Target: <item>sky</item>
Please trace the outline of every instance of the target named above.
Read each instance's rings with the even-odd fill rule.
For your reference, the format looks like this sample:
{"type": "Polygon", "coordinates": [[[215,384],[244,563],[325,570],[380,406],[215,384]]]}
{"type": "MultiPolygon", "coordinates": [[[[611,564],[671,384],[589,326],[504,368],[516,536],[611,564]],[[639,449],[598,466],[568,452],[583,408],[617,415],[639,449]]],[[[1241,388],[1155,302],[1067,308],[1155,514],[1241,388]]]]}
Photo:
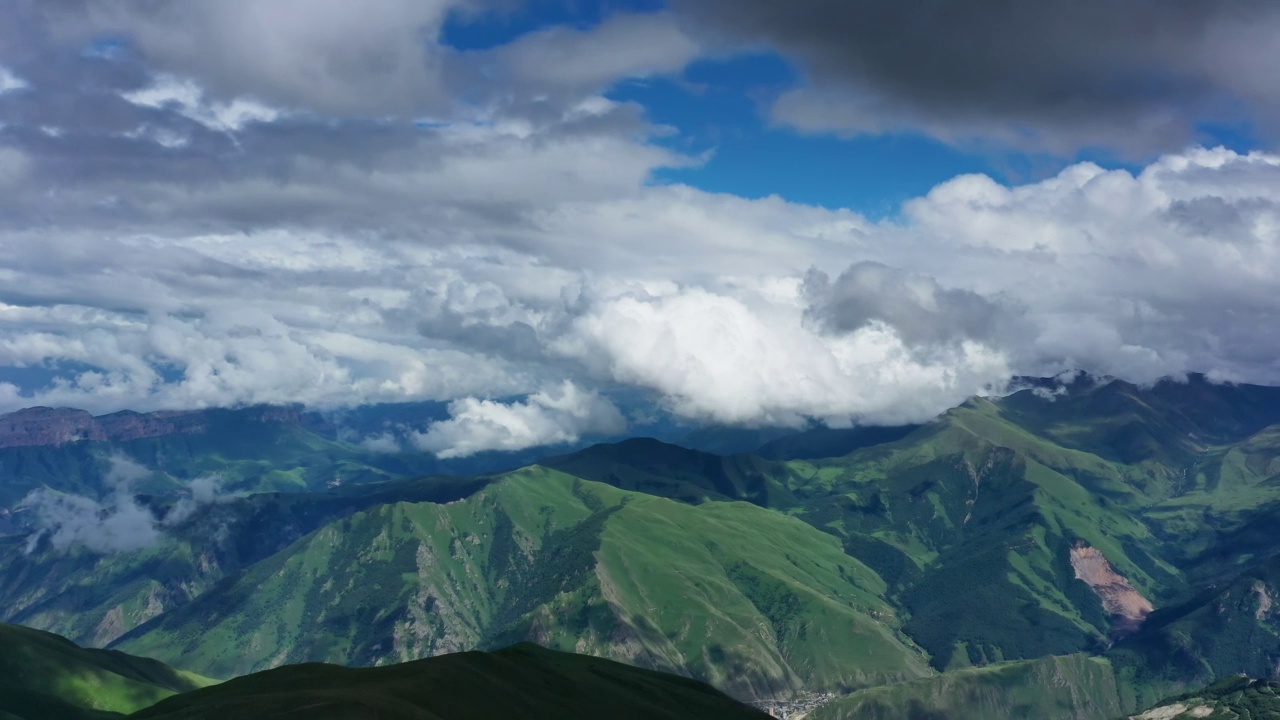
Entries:
{"type": "Polygon", "coordinates": [[[42,404],[103,412],[298,402],[319,408],[424,400],[449,402],[449,418],[406,436],[414,446],[453,457],[624,432],[644,421],[632,397],[682,421],[750,426],[921,422],[975,394],[998,392],[1014,377],[1076,369],[1143,382],[1200,371],[1219,381],[1280,384],[1280,83],[1280,5],[1270,0],[1042,0],[919,0],[181,0],[0,0],[0,412],[42,404]]]}

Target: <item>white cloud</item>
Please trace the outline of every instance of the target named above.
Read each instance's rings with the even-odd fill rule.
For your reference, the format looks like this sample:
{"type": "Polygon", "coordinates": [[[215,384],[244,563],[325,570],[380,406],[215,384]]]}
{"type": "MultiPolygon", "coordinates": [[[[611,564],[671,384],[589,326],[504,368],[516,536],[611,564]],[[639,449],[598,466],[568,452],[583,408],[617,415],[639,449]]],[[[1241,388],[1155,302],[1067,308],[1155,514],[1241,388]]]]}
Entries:
{"type": "MultiPolygon", "coordinates": [[[[1257,330],[1275,323],[1280,213],[1280,157],[1198,149],[1158,160],[1137,175],[1081,164],[1040,182],[1010,188],[978,175],[958,178],[907,204],[901,222],[872,223],[852,213],[795,205],[775,198],[753,201],[678,187],[646,187],[639,172],[614,180],[607,192],[580,184],[490,185],[488,173],[455,173],[448,162],[404,174],[404,181],[442,190],[433,225],[416,234],[267,225],[249,232],[114,237],[91,233],[8,232],[0,246],[0,277],[6,289],[0,310],[0,366],[84,363],[38,393],[0,397],[5,409],[34,404],[83,406],[96,411],[295,401],[330,407],[368,402],[527,394],[569,377],[582,389],[596,382],[622,383],[661,393],[677,413],[745,423],[794,422],[801,417],[887,421],[924,419],[1009,374],[1051,374],[1067,366],[1139,380],[1196,370],[1239,380],[1280,382],[1280,340],[1257,330]],[[488,196],[496,208],[532,208],[515,218],[447,211],[488,196]],[[815,264],[836,278],[821,298],[801,293],[803,275],[815,264]]],[[[547,165],[530,157],[530,169],[568,166],[579,147],[545,147],[547,165]]],[[[386,200],[351,194],[353,208],[386,200]]],[[[476,140],[484,153],[503,139],[476,140]]]]}
{"type": "Polygon", "coordinates": [[[616,435],[626,430],[626,422],[619,410],[607,399],[593,392],[585,391],[566,381],[558,387],[531,395],[523,402],[504,403],[476,398],[464,398],[449,404],[450,419],[432,424],[425,433],[412,433],[411,440],[415,446],[444,458],[466,457],[484,451],[514,451],[536,446],[574,442],[584,435],[616,435]]]}
{"type": "Polygon", "coordinates": [[[418,108],[448,106],[440,54],[433,51],[434,40],[448,10],[471,4],[463,0],[370,0],[356,4],[340,0],[164,0],[143,5],[125,0],[107,0],[87,5],[87,12],[59,14],[61,32],[81,36],[108,33],[125,35],[135,42],[157,69],[196,79],[222,100],[251,96],[273,105],[341,114],[404,112],[418,108]]]}
{"type": "Polygon", "coordinates": [[[605,300],[575,322],[573,333],[557,342],[557,351],[579,359],[615,381],[655,389],[666,397],[672,409],[682,415],[725,423],[798,424],[810,416],[838,425],[856,418],[871,423],[917,422],[1009,378],[1009,368],[1001,352],[969,341],[925,357],[913,351],[892,328],[879,322],[845,335],[824,335],[803,327],[800,310],[761,303],[751,306],[737,298],[695,288],[657,297],[625,296],[605,300]]]}
{"type": "Polygon", "coordinates": [[[678,71],[695,58],[700,50],[699,43],[682,31],[673,17],[664,12],[635,15],[618,15],[589,30],[580,30],[558,26],[524,36],[492,53],[486,60],[498,63],[516,87],[570,89],[591,92],[603,89],[620,78],[650,76],[678,71]]]}
{"type": "Polygon", "coordinates": [[[24,89],[29,87],[28,83],[21,78],[15,75],[7,68],[0,66],[0,95],[9,92],[24,89]]]}
{"type": "Polygon", "coordinates": [[[365,438],[358,443],[360,447],[377,453],[392,454],[398,453],[404,450],[399,439],[393,433],[385,432],[381,434],[365,438]]]}
{"type": "Polygon", "coordinates": [[[26,551],[31,552],[46,538],[55,552],[65,552],[77,545],[97,554],[115,554],[134,551],[157,544],[166,528],[188,519],[202,506],[225,501],[220,478],[213,476],[198,478],[188,484],[185,493],[162,519],[136,500],[137,484],[151,476],[152,470],[123,455],[114,455],[107,459],[110,466],[104,480],[108,494],[101,500],[58,492],[43,488],[32,492],[19,504],[19,508],[32,513],[34,530],[27,542],[26,551]]]}
{"type": "Polygon", "coordinates": [[[0,122],[28,123],[0,153],[0,411],[35,404],[80,406],[95,411],[298,401],[325,407],[408,400],[458,400],[453,418],[421,435],[442,452],[465,453],[559,441],[609,424],[594,392],[623,385],[655,393],[681,415],[742,423],[921,420],[1012,374],[1047,374],[1068,366],[1140,380],[1196,369],[1239,380],[1280,382],[1276,268],[1280,266],[1280,156],[1202,148],[1169,155],[1134,173],[1082,163],[1041,181],[1012,186],[981,176],[958,176],[907,204],[888,222],[769,197],[755,200],[653,182],[658,171],[700,162],[659,142],[641,107],[600,96],[613,78],[672,72],[701,50],[668,15],[619,16],[588,32],[557,28],[461,58],[435,44],[435,33],[455,2],[191,2],[158,2],[146,17],[132,4],[108,1],[65,25],[121,30],[133,48],[93,70],[113,77],[108,90],[80,97],[82,77],[46,88],[47,76],[32,75],[30,91],[3,97],[0,122]],[[511,405],[477,398],[531,396],[511,405]],[[11,382],[45,373],[53,383],[11,382]],[[422,128],[403,117],[438,117],[422,128]]]}
{"type": "MultiPolygon", "coordinates": [[[[251,122],[273,122],[282,116],[280,111],[255,101],[239,97],[226,101],[207,101],[200,87],[192,80],[162,74],[151,86],[121,94],[125,99],[135,104],[150,108],[163,109],[171,105],[182,115],[216,131],[238,131],[251,122]]],[[[161,133],[157,141],[172,146],[183,144],[161,133]]]]}

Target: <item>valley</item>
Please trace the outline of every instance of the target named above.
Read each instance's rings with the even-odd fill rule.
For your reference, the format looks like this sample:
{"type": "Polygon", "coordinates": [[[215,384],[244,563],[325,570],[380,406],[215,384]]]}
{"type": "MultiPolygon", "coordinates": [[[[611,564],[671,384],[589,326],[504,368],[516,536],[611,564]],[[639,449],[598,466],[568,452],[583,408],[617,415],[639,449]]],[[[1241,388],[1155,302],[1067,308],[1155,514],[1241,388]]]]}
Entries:
{"type": "MultiPolygon", "coordinates": [[[[0,620],[57,633],[76,643],[158,660],[193,678],[229,679],[313,663],[380,668],[473,651],[495,652],[524,643],[690,678],[742,702],[823,718],[1061,718],[1111,720],[1238,674],[1268,679],[1280,662],[1280,398],[1277,388],[1213,384],[1199,377],[1145,387],[1082,375],[1049,394],[1028,389],[1003,397],[973,398],[926,425],[894,430],[767,437],[762,452],[722,455],[647,438],[604,443],[481,474],[433,475],[436,460],[426,455],[379,455],[308,429],[296,414],[221,415],[161,430],[145,423],[123,435],[41,428],[32,414],[0,420],[11,440],[0,450],[10,529],[0,539],[0,620]],[[81,541],[93,527],[62,535],[21,503],[35,491],[93,498],[100,521],[139,508],[153,531],[142,546],[104,552],[81,541]],[[140,468],[125,497],[113,494],[121,455],[140,468]],[[194,479],[215,473],[220,491],[196,504],[194,479]]],[[[172,700],[139,717],[199,717],[172,700]]]]}

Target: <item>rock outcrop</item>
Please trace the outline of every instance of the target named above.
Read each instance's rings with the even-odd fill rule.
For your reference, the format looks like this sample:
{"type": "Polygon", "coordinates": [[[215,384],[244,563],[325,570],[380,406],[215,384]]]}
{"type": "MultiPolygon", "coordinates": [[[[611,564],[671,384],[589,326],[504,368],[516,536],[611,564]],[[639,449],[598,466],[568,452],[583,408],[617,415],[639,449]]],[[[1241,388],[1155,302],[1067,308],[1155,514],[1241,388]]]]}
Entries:
{"type": "Polygon", "coordinates": [[[303,422],[302,406],[256,406],[237,410],[221,410],[162,411],[149,413],[126,411],[96,417],[83,410],[68,408],[33,407],[0,416],[0,448],[47,446],[58,446],[81,441],[126,441],[180,434],[192,434],[205,432],[220,419],[234,419],[238,422],[299,424],[303,422]]]}
{"type": "Polygon", "coordinates": [[[1095,548],[1080,543],[1070,550],[1071,562],[1076,578],[1086,582],[1099,598],[1105,611],[1112,616],[1114,635],[1126,635],[1135,632],[1154,610],[1152,603],[1138,591],[1128,579],[1116,572],[1105,556],[1095,548]]]}

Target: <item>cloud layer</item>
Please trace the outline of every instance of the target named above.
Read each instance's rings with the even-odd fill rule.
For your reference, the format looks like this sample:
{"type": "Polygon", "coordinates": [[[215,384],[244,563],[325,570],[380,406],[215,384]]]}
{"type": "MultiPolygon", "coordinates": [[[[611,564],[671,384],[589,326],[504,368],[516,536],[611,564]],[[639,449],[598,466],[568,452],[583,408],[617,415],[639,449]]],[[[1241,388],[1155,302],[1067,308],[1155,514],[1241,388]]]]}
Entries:
{"type": "Polygon", "coordinates": [[[773,109],[775,119],[803,129],[871,134],[918,130],[952,141],[996,140],[1017,146],[1063,152],[1091,145],[1140,156],[1193,142],[1201,121],[1253,120],[1274,137],[1280,90],[1268,79],[1280,55],[1271,39],[1280,28],[1280,8],[1268,0],[1201,2],[1194,0],[1050,0],[1016,4],[1002,0],[898,2],[891,0],[803,0],[787,3],[759,0],[678,0],[677,4],[707,32],[780,49],[801,64],[811,84],[783,95],[773,109]]]}
{"type": "Polygon", "coordinates": [[[854,132],[917,126],[938,134],[998,136],[1025,125],[1061,148],[1111,138],[1114,148],[1167,146],[1190,138],[1185,115],[1222,94],[1271,103],[1271,86],[1253,79],[1265,52],[1186,60],[1169,55],[1166,44],[1201,52],[1273,21],[1270,5],[1219,2],[1157,17],[1143,1],[1121,11],[1092,2],[1012,11],[998,37],[974,24],[996,11],[973,4],[973,36],[940,38],[945,12],[900,25],[931,50],[902,67],[893,42],[837,43],[848,27],[864,34],[904,12],[881,2],[808,3],[818,24],[746,1],[736,13],[704,14],[719,3],[689,0],[669,12],[616,16],[591,29],[550,27],[489,50],[459,51],[436,38],[449,13],[483,12],[484,4],[377,2],[357,14],[342,3],[320,3],[268,44],[254,34],[296,14],[297,2],[8,3],[0,7],[29,21],[28,31],[0,41],[0,411],[43,403],[100,412],[290,401],[326,407],[409,400],[452,400],[452,418],[425,431],[418,443],[446,457],[560,441],[621,427],[610,394],[639,390],[685,418],[747,424],[919,421],[1015,375],[1051,374],[1070,366],[1141,381],[1195,370],[1238,381],[1280,382],[1275,296],[1280,289],[1280,155],[1193,147],[1166,153],[1131,171],[1076,162],[1052,177],[1015,186],[971,174],[942,183],[886,221],[771,197],[753,200],[653,180],[665,168],[698,166],[635,106],[600,94],[622,78],[675,72],[700,53],[763,40],[803,60],[814,84],[773,109],[783,119],[812,90],[838,102],[877,103],[873,114],[821,121],[854,132]],[[1112,98],[1135,71],[1165,72],[1170,82],[1122,101],[1112,98]],[[1122,48],[1114,26],[1153,24],[1155,39],[1122,48]],[[1107,28],[1089,53],[1073,44],[1100,17],[1107,28]],[[962,103],[947,105],[951,81],[966,91],[962,103]],[[955,109],[956,122],[939,126],[943,106],[955,109]],[[1141,123],[1152,112],[1165,120],[1154,130],[1141,123]]]}

